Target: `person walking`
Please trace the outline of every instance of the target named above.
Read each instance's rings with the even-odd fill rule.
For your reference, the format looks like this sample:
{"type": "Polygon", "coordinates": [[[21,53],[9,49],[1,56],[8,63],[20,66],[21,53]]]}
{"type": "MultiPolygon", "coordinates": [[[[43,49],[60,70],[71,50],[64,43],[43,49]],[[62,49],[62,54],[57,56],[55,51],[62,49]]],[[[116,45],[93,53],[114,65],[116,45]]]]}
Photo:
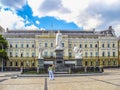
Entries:
{"type": "Polygon", "coordinates": [[[48,69],[49,74],[49,78],[50,80],[54,80],[54,65],[50,65],[48,69]]]}

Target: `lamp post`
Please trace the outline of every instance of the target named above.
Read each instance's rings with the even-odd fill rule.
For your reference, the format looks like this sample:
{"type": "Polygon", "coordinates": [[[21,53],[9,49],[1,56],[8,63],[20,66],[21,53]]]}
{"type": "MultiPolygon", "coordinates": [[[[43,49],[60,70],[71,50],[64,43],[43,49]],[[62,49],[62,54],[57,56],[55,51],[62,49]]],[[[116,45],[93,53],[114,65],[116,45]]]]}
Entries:
{"type": "MultiPolygon", "coordinates": [[[[3,73],[3,57],[2,60],[2,66],[1,70],[3,73]]],[[[3,45],[1,43],[2,51],[3,49],[3,45]]]]}

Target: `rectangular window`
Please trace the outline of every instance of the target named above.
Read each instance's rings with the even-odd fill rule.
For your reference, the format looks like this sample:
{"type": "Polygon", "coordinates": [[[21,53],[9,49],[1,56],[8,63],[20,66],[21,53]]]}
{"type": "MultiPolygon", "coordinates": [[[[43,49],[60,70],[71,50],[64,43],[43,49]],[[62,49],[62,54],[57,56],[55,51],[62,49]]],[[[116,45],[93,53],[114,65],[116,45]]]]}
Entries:
{"type": "Polygon", "coordinates": [[[95,48],[97,48],[97,46],[99,45],[95,44],[95,48]]]}
{"type": "Polygon", "coordinates": [[[44,52],[45,57],[47,57],[48,56],[48,52],[44,52]]]}
{"type": "Polygon", "coordinates": [[[10,48],[12,48],[12,44],[10,44],[10,48]]]}
{"type": "Polygon", "coordinates": [[[98,56],[98,52],[96,52],[96,56],[98,56]]]}
{"type": "Polygon", "coordinates": [[[18,66],[18,62],[16,60],[15,65],[16,66],[18,66]]]}
{"type": "Polygon", "coordinates": [[[82,44],[80,44],[80,48],[82,48],[82,44]]]}
{"type": "Polygon", "coordinates": [[[35,57],[35,53],[33,51],[32,53],[32,57],[35,57]]]}
{"type": "Polygon", "coordinates": [[[110,48],[110,44],[108,44],[108,48],[110,48]]]}
{"type": "Polygon", "coordinates": [[[26,56],[29,57],[29,53],[27,51],[26,56]]]}
{"type": "Polygon", "coordinates": [[[87,60],[86,62],[85,60],[85,66],[89,65],[88,64],[87,60]]]}
{"type": "Polygon", "coordinates": [[[70,51],[69,53],[69,57],[72,57],[72,53],[70,51]]]}
{"type": "Polygon", "coordinates": [[[25,63],[21,62],[21,66],[25,65],[23,64],[25,63]]]}
{"type": "Polygon", "coordinates": [[[35,64],[33,60],[32,62],[32,66],[35,66],[35,64]]]}
{"type": "Polygon", "coordinates": [[[53,43],[51,43],[51,47],[53,47],[53,43]]]}
{"type": "Polygon", "coordinates": [[[105,65],[105,61],[103,61],[103,65],[105,65]]]}
{"type": "Polygon", "coordinates": [[[110,61],[108,61],[108,65],[110,65],[110,61]]]}
{"type": "Polygon", "coordinates": [[[23,53],[21,53],[21,57],[23,57],[23,53]]]}
{"type": "Polygon", "coordinates": [[[113,44],[113,48],[115,48],[115,44],[113,44]]]}
{"type": "Polygon", "coordinates": [[[92,51],[90,54],[91,58],[93,55],[92,51]]]}
{"type": "Polygon", "coordinates": [[[87,44],[85,44],[85,48],[87,48],[87,44]]]}
{"type": "Polygon", "coordinates": [[[10,66],[12,66],[12,62],[10,62],[10,66]]]}
{"type": "Polygon", "coordinates": [[[45,47],[47,47],[47,43],[45,43],[45,47]]]}
{"type": "Polygon", "coordinates": [[[16,49],[18,47],[16,43],[16,49]]]}
{"type": "Polygon", "coordinates": [[[86,58],[88,55],[88,53],[86,51],[85,54],[86,58]]]}
{"type": "Polygon", "coordinates": [[[69,44],[69,48],[71,48],[71,44],[69,44]]]}
{"type": "Polygon", "coordinates": [[[104,48],[104,44],[102,44],[102,48],[104,48]]]}
{"type": "Polygon", "coordinates": [[[113,52],[113,57],[115,57],[115,52],[113,52]]]}
{"type": "Polygon", "coordinates": [[[50,57],[53,57],[53,52],[50,52],[50,57]]]}
{"type": "Polygon", "coordinates": [[[34,48],[34,44],[32,44],[32,48],[34,48]]]}
{"type": "Polygon", "coordinates": [[[116,65],[116,61],[113,61],[113,65],[116,65]]]}
{"type": "Polygon", "coordinates": [[[108,52],[108,56],[110,56],[110,52],[108,52]]]}
{"type": "Polygon", "coordinates": [[[64,47],[64,43],[62,43],[62,47],[64,47]]]}
{"type": "Polygon", "coordinates": [[[10,53],[10,57],[12,57],[13,56],[11,51],[10,53]]]}
{"type": "Polygon", "coordinates": [[[90,48],[92,48],[92,44],[90,44],[90,48]]]}
{"type": "Polygon", "coordinates": [[[103,51],[102,56],[105,56],[105,52],[104,53],[103,51]]]}
{"type": "Polygon", "coordinates": [[[93,62],[91,60],[91,66],[93,66],[93,62]]]}
{"type": "Polygon", "coordinates": [[[21,48],[23,48],[23,44],[21,44],[21,48]]]}
{"type": "Polygon", "coordinates": [[[18,57],[18,54],[17,51],[15,56],[18,57]]]}

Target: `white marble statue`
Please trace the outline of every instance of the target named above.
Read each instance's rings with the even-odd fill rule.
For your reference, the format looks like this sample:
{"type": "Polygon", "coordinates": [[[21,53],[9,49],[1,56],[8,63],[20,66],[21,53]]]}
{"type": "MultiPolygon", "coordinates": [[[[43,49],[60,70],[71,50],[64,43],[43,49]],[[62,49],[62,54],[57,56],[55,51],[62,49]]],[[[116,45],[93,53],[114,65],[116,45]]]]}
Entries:
{"type": "Polygon", "coordinates": [[[58,33],[56,35],[56,49],[62,49],[62,35],[59,30],[58,33]]]}
{"type": "Polygon", "coordinates": [[[39,48],[39,52],[38,59],[43,59],[43,51],[44,49],[43,48],[39,48]]]}
{"type": "Polygon", "coordinates": [[[74,49],[75,55],[75,59],[82,59],[82,50],[75,45],[73,51],[74,49]]]}

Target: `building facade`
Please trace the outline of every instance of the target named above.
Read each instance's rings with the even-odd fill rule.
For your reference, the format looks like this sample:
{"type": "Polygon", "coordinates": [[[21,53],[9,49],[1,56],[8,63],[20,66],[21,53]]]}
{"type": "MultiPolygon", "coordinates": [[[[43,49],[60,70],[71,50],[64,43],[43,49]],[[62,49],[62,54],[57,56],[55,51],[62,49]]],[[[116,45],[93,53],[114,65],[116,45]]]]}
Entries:
{"type": "MultiPolygon", "coordinates": [[[[106,30],[96,31],[95,30],[87,31],[75,31],[63,30],[59,31],[61,32],[63,36],[63,40],[62,44],[64,51],[64,55],[63,59],[64,59],[66,65],[70,66],[75,64],[75,59],[74,50],[73,52],[74,45],[76,45],[80,48],[81,48],[83,56],[82,65],[83,66],[94,66],[112,67],[116,67],[120,64],[118,55],[120,52],[119,48],[120,44],[118,44],[118,39],[116,36],[114,31],[111,26],[106,30]]],[[[40,31],[42,30],[6,30],[6,32],[3,32],[3,37],[7,39],[9,46],[7,51],[9,58],[9,60],[4,62],[4,67],[9,68],[31,67],[38,67],[38,59],[39,49],[42,48],[44,49],[43,54],[44,60],[43,64],[46,65],[52,64],[54,61],[56,56],[55,51],[56,44],[54,43],[56,42],[55,40],[57,31],[46,30],[40,31]]]]}
{"type": "Polygon", "coordinates": [[[118,64],[120,68],[120,37],[118,37],[118,64]]]}

